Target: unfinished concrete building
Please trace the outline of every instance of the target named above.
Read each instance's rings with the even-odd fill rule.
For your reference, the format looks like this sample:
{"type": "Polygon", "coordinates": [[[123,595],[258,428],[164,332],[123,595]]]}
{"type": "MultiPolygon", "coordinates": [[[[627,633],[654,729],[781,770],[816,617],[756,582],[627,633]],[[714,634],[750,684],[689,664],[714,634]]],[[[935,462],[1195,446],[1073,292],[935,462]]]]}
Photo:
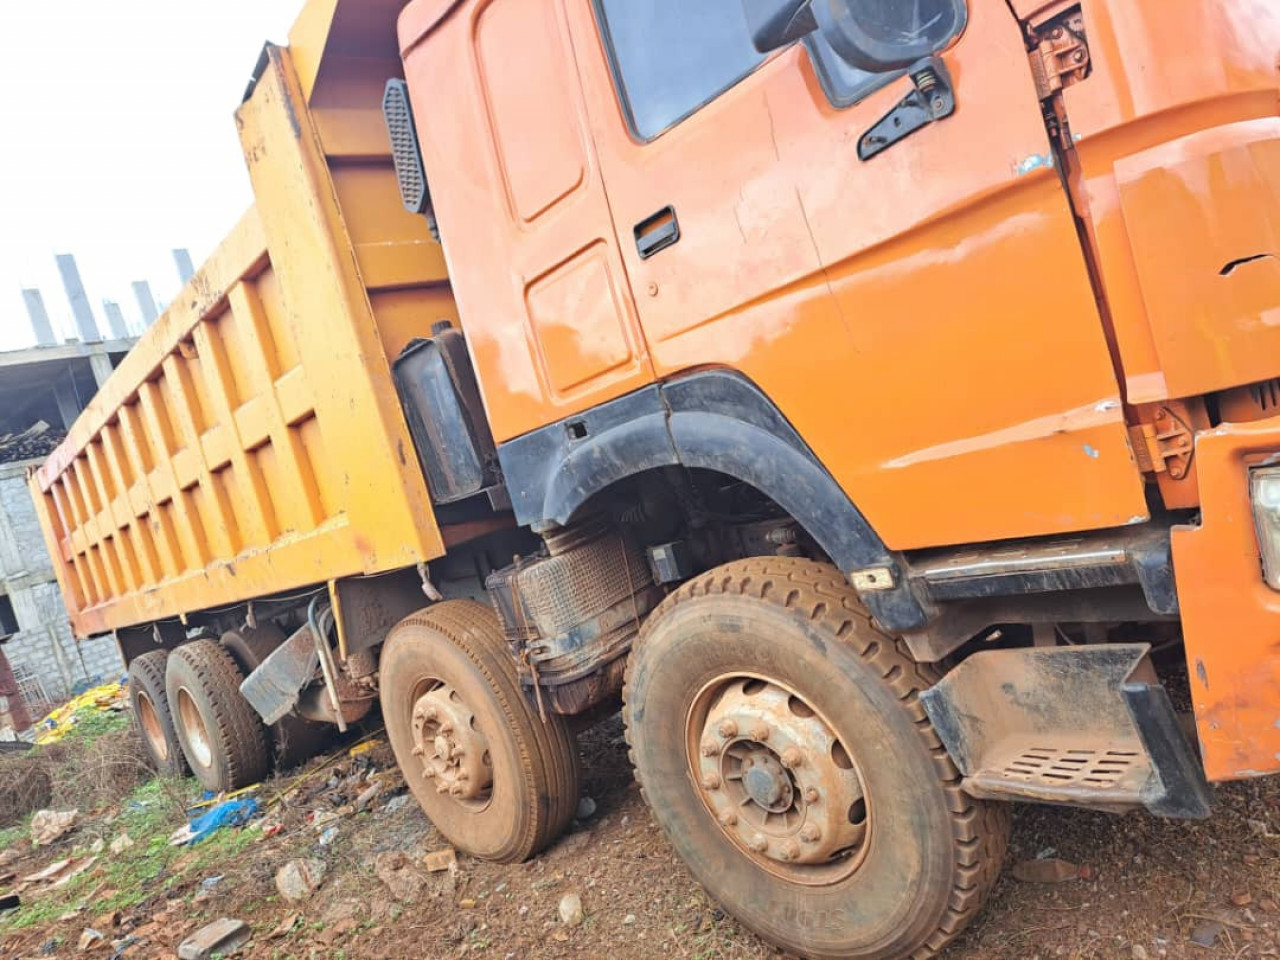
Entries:
{"type": "Polygon", "coordinates": [[[124,669],[110,636],[79,643],[73,638],[54,573],[26,485],[26,475],[60,442],[67,429],[134,342],[129,338],[90,343],[76,342],[0,353],[0,642],[28,711],[37,717],[72,693],[77,686],[117,675],[124,669]]]}
{"type": "MultiPolygon", "coordinates": [[[[37,346],[0,353],[0,659],[8,663],[0,696],[0,739],[13,736],[28,714],[35,720],[83,686],[122,675],[124,667],[111,636],[75,641],[26,484],[26,476],[51,452],[134,343],[118,304],[103,301],[109,337],[102,337],[72,256],[56,258],[78,337],[58,343],[40,291],[31,288],[22,292],[37,346]]],[[[146,280],[132,284],[144,326],[155,320],[158,310],[146,280]]]]}

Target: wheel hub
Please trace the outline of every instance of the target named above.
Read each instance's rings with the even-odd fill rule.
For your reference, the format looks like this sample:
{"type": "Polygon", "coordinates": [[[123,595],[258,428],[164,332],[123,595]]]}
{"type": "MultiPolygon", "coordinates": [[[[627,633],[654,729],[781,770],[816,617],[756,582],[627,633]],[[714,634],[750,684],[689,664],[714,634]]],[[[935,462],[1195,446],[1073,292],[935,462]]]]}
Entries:
{"type": "Polygon", "coordinates": [[[413,754],[422,761],[422,777],[435,781],[437,791],[465,803],[481,801],[492,786],[492,765],[487,739],[478,728],[474,714],[454,688],[441,684],[419,697],[414,703],[412,723],[414,743],[413,754]]]}
{"type": "MultiPolygon", "coordinates": [[[[867,831],[867,810],[862,783],[845,746],[821,716],[801,698],[779,685],[754,678],[734,677],[707,689],[699,700],[709,705],[699,728],[690,728],[700,792],[724,831],[753,857],[776,869],[782,865],[812,869],[848,859],[864,845],[867,831]]],[[[695,708],[691,722],[702,712],[695,708]]]]}

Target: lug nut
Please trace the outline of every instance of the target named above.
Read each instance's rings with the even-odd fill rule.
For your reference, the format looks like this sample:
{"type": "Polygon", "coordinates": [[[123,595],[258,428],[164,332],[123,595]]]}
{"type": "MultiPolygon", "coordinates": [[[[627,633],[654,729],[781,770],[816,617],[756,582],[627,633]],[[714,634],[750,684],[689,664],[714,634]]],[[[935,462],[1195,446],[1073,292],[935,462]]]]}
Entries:
{"type": "Polygon", "coordinates": [[[801,766],[803,762],[803,754],[798,748],[793,746],[784,750],[781,755],[781,762],[784,767],[791,769],[801,766]]]}
{"type": "Polygon", "coordinates": [[[461,796],[464,792],[464,786],[460,783],[454,783],[449,791],[451,796],[461,796]]]}
{"type": "Polygon", "coordinates": [[[455,777],[458,782],[465,782],[469,781],[469,773],[465,770],[460,770],[455,777]]]}
{"type": "Polygon", "coordinates": [[[707,790],[716,790],[720,788],[721,784],[721,779],[719,775],[715,773],[709,773],[702,779],[702,786],[707,790]]]}
{"type": "Polygon", "coordinates": [[[761,742],[769,740],[770,730],[768,725],[762,722],[758,722],[752,726],[750,733],[752,739],[761,742]]]}
{"type": "Polygon", "coordinates": [[[437,787],[437,794],[445,794],[450,792],[450,787],[448,783],[442,780],[437,787]]]}
{"type": "Polygon", "coordinates": [[[437,776],[437,770],[432,766],[426,766],[422,772],[423,779],[431,779],[437,776]]]}
{"type": "Polygon", "coordinates": [[[779,858],[784,861],[792,861],[798,859],[800,855],[800,850],[795,841],[788,841],[783,844],[778,852],[779,858]]]}
{"type": "Polygon", "coordinates": [[[805,801],[811,804],[819,801],[820,795],[816,787],[807,787],[804,794],[805,801]]]}
{"type": "Polygon", "coordinates": [[[418,757],[422,757],[425,753],[424,748],[420,744],[414,746],[411,751],[414,756],[418,757]]]}
{"type": "Polygon", "coordinates": [[[807,843],[815,843],[821,839],[821,830],[816,824],[808,823],[801,828],[799,835],[801,839],[807,843]]]}
{"type": "Polygon", "coordinates": [[[736,722],[731,719],[723,719],[718,726],[718,732],[723,738],[728,739],[735,737],[738,732],[738,726],[736,722]]]}
{"type": "Polygon", "coordinates": [[[719,753],[719,745],[713,741],[708,740],[702,744],[701,751],[703,756],[708,757],[713,757],[719,753]]]}
{"type": "Polygon", "coordinates": [[[738,824],[739,819],[737,814],[732,811],[724,811],[719,816],[719,822],[726,827],[732,827],[738,824]]]}
{"type": "Polygon", "coordinates": [[[763,835],[757,834],[748,841],[748,847],[753,851],[759,853],[765,852],[768,847],[768,841],[763,835]]]}
{"type": "Polygon", "coordinates": [[[440,725],[440,731],[447,736],[453,732],[455,728],[453,722],[446,721],[440,725]]]}

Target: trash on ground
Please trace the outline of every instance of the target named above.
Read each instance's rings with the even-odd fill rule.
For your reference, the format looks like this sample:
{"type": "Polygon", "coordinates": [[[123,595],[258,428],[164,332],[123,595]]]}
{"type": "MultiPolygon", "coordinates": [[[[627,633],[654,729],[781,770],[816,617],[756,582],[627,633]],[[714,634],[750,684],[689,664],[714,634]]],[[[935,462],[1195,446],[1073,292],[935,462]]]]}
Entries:
{"type": "Polygon", "coordinates": [[[284,864],[276,873],[275,881],[278,892],[287,901],[296,902],[307,898],[321,885],[327,871],[327,867],[323,860],[316,859],[293,859],[284,864]]]}
{"type": "Polygon", "coordinates": [[[1080,878],[1080,868],[1076,864],[1057,858],[1048,858],[1022,861],[1013,868],[1012,875],[1017,880],[1030,883],[1060,883],[1080,878]]]}
{"type": "Polygon", "coordinates": [[[576,893],[568,893],[561,900],[558,907],[558,913],[561,920],[566,926],[579,926],[584,920],[584,911],[580,895],[576,893]]]}
{"type": "Polygon", "coordinates": [[[53,879],[62,873],[72,862],[71,858],[67,858],[50,864],[36,873],[22,877],[21,882],[25,884],[38,883],[53,879]]]}
{"type": "Polygon", "coordinates": [[[30,829],[33,846],[37,847],[53,843],[74,828],[79,813],[77,809],[67,811],[40,810],[33,816],[30,829]]]}
{"type": "Polygon", "coordinates": [[[88,717],[127,710],[128,701],[125,684],[116,682],[92,688],[52,711],[37,726],[38,733],[35,739],[37,745],[56,743],[65,738],[77,724],[88,717]]]}
{"type": "Polygon", "coordinates": [[[353,758],[370,752],[384,745],[385,741],[380,738],[376,738],[356,745],[352,747],[348,750],[348,756],[353,758]]]}
{"type": "Polygon", "coordinates": [[[425,858],[425,866],[429,872],[439,872],[453,868],[457,866],[456,852],[452,847],[428,853],[425,858]]]}
{"type": "Polygon", "coordinates": [[[0,914],[15,909],[21,906],[21,900],[19,895],[15,893],[0,896],[0,914]]]}
{"type": "Polygon", "coordinates": [[[337,838],[340,832],[337,827],[329,827],[323,831],[319,839],[319,845],[323,847],[330,846],[337,838]]]}
{"type": "Polygon", "coordinates": [[[88,928],[82,932],[78,942],[78,947],[80,951],[87,951],[106,938],[96,929],[88,928]]]}
{"type": "Polygon", "coordinates": [[[127,849],[132,847],[136,844],[127,833],[121,835],[113,840],[109,847],[111,854],[118,855],[127,849]]]}
{"type": "Polygon", "coordinates": [[[178,957],[182,960],[209,960],[215,955],[224,956],[233,952],[246,944],[252,937],[251,927],[243,921],[226,918],[222,918],[204,927],[183,942],[178,949],[178,957]]]}
{"type": "Polygon", "coordinates": [[[223,828],[243,826],[260,813],[260,806],[257,800],[252,797],[243,798],[226,800],[210,808],[203,814],[176,831],[170,838],[169,845],[176,846],[187,844],[196,845],[223,828]]]}
{"type": "Polygon", "coordinates": [[[266,939],[278,939],[292,932],[302,914],[294,913],[285,917],[271,932],[266,935],[266,939]]]}
{"type": "Polygon", "coordinates": [[[63,887],[70,883],[73,879],[84,873],[94,866],[98,858],[97,856],[92,856],[77,865],[61,876],[52,884],[52,890],[63,887]]]}

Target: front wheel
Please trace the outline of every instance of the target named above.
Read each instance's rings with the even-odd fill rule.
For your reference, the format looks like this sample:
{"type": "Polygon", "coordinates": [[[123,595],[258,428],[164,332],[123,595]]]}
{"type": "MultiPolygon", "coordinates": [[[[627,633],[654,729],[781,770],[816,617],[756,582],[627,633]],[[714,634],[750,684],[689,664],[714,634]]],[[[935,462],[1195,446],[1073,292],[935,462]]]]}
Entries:
{"type": "Polygon", "coordinates": [[[543,722],[524,695],[497,618],[491,610],[471,600],[449,600],[412,615],[393,628],[383,648],[380,665],[381,702],[387,733],[398,763],[415,798],[440,832],[457,848],[479,859],[517,863],[545,847],[561,833],[577,807],[579,772],[576,742],[561,717],[551,715],[543,722]]]}
{"type": "Polygon", "coordinates": [[[633,761],[650,809],[692,872],[719,902],[765,939],[812,958],[930,958],[952,940],[976,913],[997,878],[1008,836],[1008,808],[973,800],[961,791],[959,777],[916,697],[938,678],[911,660],[900,642],[878,630],[838,569],[802,559],[780,558],[732,562],[687,584],[666,600],[646,624],[629,661],[624,712],[633,761]]]}

